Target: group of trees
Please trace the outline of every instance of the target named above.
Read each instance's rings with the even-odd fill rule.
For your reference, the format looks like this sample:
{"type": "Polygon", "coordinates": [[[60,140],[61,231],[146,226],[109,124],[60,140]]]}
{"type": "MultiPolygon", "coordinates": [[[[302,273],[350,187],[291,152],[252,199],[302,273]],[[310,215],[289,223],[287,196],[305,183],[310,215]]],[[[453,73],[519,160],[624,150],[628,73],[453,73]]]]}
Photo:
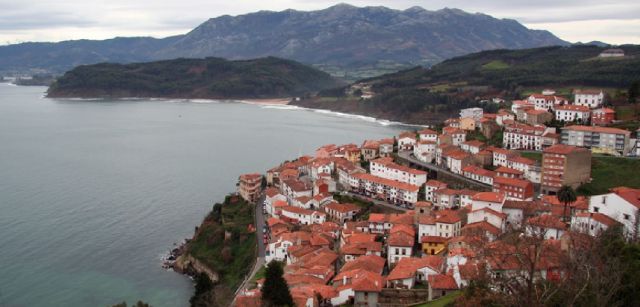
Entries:
{"type": "Polygon", "coordinates": [[[53,84],[49,92],[53,96],[85,95],[100,96],[133,97],[137,96],[154,97],[205,98],[243,98],[254,97],[258,98],[273,97],[299,96],[306,93],[334,87],[340,84],[336,80],[326,73],[293,61],[274,58],[267,58],[244,61],[229,61],[217,58],[208,58],[204,59],[179,59],[146,63],[124,64],[101,64],[80,66],[68,72],[53,84]]]}
{"type": "Polygon", "coordinates": [[[279,307],[294,306],[294,302],[289,290],[288,285],[283,276],[283,264],[272,260],[267,266],[265,280],[262,290],[262,305],[268,307],[279,307]]]}

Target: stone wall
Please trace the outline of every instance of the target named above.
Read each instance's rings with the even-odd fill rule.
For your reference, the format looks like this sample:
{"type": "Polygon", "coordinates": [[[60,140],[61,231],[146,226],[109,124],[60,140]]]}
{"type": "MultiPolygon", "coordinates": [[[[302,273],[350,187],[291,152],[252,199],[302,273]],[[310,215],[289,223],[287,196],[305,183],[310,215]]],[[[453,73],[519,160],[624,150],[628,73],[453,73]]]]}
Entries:
{"type": "Polygon", "coordinates": [[[383,289],[379,297],[379,307],[394,307],[407,306],[427,301],[429,297],[429,293],[428,289],[387,289],[383,289]]]}

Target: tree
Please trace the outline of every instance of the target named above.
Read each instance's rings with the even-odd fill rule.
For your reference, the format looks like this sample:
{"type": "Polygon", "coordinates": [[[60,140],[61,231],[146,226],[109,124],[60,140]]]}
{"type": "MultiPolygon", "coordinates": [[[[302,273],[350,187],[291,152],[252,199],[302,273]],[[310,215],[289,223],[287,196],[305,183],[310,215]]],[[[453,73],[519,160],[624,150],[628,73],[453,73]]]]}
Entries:
{"type": "Polygon", "coordinates": [[[569,204],[575,202],[577,198],[576,193],[572,187],[565,185],[564,185],[558,190],[557,195],[558,200],[564,204],[563,215],[564,222],[569,222],[569,219],[567,213],[567,209],[569,205],[569,204]]]}
{"type": "Polygon", "coordinates": [[[631,103],[635,103],[637,100],[638,96],[640,93],[640,81],[635,81],[631,83],[631,84],[628,91],[628,102],[631,103]]]}
{"type": "Polygon", "coordinates": [[[210,301],[209,296],[214,287],[214,284],[206,273],[199,273],[195,278],[195,291],[194,295],[190,298],[190,302],[191,306],[206,306],[208,301],[210,301]]]}
{"type": "Polygon", "coordinates": [[[283,271],[282,264],[275,261],[273,261],[268,264],[266,271],[266,276],[263,288],[262,289],[262,298],[263,306],[273,307],[288,306],[295,306],[286,281],[283,276],[283,271]]]}

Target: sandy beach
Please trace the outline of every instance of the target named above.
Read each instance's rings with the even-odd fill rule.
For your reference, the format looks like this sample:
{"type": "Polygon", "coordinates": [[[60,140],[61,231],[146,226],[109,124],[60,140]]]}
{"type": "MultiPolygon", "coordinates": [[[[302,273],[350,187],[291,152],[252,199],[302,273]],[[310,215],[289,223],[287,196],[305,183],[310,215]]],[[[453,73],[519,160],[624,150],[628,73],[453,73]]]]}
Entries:
{"type": "Polygon", "coordinates": [[[287,105],[291,102],[292,98],[276,98],[272,99],[247,99],[241,101],[249,104],[266,105],[287,105]]]}

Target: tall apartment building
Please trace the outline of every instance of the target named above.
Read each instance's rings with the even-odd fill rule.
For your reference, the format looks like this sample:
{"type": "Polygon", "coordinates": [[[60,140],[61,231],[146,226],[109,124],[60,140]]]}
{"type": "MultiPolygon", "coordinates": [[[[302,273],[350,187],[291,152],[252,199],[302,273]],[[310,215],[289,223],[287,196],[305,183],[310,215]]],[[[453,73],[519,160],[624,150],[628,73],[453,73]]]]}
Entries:
{"type": "Polygon", "coordinates": [[[541,186],[541,190],[543,194],[555,195],[562,185],[567,185],[575,189],[579,187],[580,185],[589,181],[591,176],[591,152],[586,149],[573,146],[558,144],[545,149],[543,153],[541,186]]]}
{"type": "Polygon", "coordinates": [[[631,132],[626,130],[614,128],[593,126],[584,126],[574,125],[562,128],[561,137],[561,144],[589,148],[595,152],[599,152],[617,155],[627,155],[631,149],[630,138],[631,132]]]}
{"type": "Polygon", "coordinates": [[[257,201],[260,196],[261,190],[262,178],[262,174],[244,174],[239,177],[238,192],[242,198],[249,202],[254,203],[257,201]]]}
{"type": "Polygon", "coordinates": [[[537,125],[533,126],[519,123],[514,123],[506,126],[503,135],[503,146],[508,149],[517,149],[541,151],[547,147],[557,143],[557,136],[555,133],[555,128],[548,128],[543,125],[537,125]]]}

